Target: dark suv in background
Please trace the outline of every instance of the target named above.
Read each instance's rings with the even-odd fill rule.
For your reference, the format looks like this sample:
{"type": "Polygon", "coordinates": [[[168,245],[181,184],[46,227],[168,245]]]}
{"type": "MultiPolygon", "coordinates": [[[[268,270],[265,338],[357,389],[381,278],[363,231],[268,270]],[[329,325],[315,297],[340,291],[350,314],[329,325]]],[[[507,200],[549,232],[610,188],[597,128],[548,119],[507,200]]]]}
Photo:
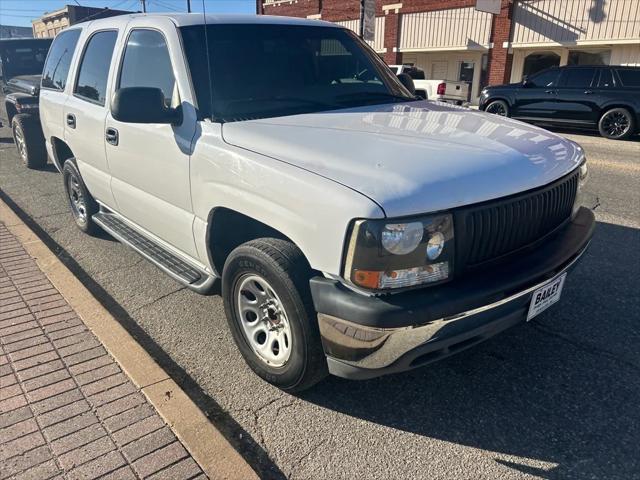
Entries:
{"type": "Polygon", "coordinates": [[[39,118],[39,96],[41,79],[44,63],[53,39],[40,39],[26,38],[24,39],[0,39],[0,96],[4,105],[7,119],[12,129],[14,140],[23,161],[29,168],[40,168],[47,164],[46,149],[39,118]]]}
{"type": "Polygon", "coordinates": [[[487,87],[481,93],[479,108],[488,112],[511,117],[533,123],[578,128],[598,129],[602,136],[612,139],[625,139],[636,133],[640,122],[640,67],[604,66],[566,66],[550,68],[527,78],[523,82],[511,84],[487,87]]]}

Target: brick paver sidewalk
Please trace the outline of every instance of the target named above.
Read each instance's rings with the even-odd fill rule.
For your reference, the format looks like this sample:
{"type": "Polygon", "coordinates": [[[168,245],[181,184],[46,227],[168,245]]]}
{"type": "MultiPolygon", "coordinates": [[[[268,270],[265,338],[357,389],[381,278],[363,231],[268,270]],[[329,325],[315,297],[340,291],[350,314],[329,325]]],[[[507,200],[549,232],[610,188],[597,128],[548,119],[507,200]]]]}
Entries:
{"type": "Polygon", "coordinates": [[[53,286],[14,236],[0,222],[0,479],[98,478],[125,479],[133,478],[174,479],[206,478],[198,466],[162,419],[53,286]]]}

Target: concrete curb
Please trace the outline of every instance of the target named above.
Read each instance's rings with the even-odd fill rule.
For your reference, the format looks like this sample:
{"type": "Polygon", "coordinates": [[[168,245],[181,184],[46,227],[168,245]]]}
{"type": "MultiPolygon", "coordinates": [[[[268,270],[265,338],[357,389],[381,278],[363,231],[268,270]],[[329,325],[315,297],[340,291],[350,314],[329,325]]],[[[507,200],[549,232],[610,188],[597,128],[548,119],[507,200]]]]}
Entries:
{"type": "Polygon", "coordinates": [[[106,349],[120,365],[122,369],[156,409],[210,479],[245,480],[258,479],[257,475],[249,465],[207,418],[188,396],[84,286],[24,222],[0,199],[0,219],[19,240],[41,269],[91,331],[95,334],[106,349]]]}

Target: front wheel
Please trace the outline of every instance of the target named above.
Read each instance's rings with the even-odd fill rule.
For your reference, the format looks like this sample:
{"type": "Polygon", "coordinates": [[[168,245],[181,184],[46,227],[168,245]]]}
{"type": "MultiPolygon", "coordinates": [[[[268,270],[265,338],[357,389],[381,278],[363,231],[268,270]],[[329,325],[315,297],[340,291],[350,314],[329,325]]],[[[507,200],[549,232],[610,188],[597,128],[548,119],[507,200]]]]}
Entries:
{"type": "Polygon", "coordinates": [[[309,287],[310,269],[301,251],[289,241],[272,238],[262,238],[245,243],[232,251],[225,263],[222,278],[222,290],[227,320],[235,342],[246,362],[255,373],[268,382],[286,391],[299,391],[309,388],[327,376],[326,360],[322,349],[317,321],[309,287]]]}
{"type": "Polygon", "coordinates": [[[485,109],[486,112],[502,116],[509,117],[509,108],[508,104],[504,101],[500,100],[496,100],[489,103],[485,109]]]}
{"type": "Polygon", "coordinates": [[[605,138],[617,140],[625,139],[631,136],[635,128],[634,116],[627,110],[623,108],[613,108],[603,114],[598,124],[600,134],[605,138]]]}

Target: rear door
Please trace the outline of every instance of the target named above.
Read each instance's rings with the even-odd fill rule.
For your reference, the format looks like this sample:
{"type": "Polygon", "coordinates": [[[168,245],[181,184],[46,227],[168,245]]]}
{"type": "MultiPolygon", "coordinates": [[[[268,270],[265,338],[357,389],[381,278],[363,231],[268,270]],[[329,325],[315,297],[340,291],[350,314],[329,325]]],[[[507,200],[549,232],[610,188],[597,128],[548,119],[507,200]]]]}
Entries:
{"type": "Polygon", "coordinates": [[[560,76],[560,70],[556,68],[551,68],[537,74],[528,79],[526,83],[519,87],[516,94],[516,100],[512,109],[512,116],[525,119],[538,120],[552,119],[555,115],[557,108],[556,98],[558,81],[560,76]]]}
{"type": "Polygon", "coordinates": [[[561,122],[566,122],[578,125],[584,124],[589,125],[595,124],[598,118],[599,91],[597,87],[599,74],[599,69],[595,67],[575,67],[565,69],[561,77],[557,90],[557,114],[556,121],[561,122]]]}
{"type": "Polygon", "coordinates": [[[115,204],[110,187],[110,175],[105,152],[104,128],[109,98],[107,88],[110,73],[112,69],[113,55],[119,34],[115,28],[90,32],[83,46],[83,51],[77,68],[72,93],[64,106],[65,139],[73,152],[82,177],[90,192],[96,199],[114,209],[115,204]]]}
{"type": "Polygon", "coordinates": [[[65,127],[64,116],[64,107],[68,94],[67,88],[69,72],[81,32],[80,28],[65,30],[56,37],[49,51],[43,71],[39,100],[40,106],[40,116],[49,154],[52,155],[51,144],[52,137],[63,139],[65,127]]]}

